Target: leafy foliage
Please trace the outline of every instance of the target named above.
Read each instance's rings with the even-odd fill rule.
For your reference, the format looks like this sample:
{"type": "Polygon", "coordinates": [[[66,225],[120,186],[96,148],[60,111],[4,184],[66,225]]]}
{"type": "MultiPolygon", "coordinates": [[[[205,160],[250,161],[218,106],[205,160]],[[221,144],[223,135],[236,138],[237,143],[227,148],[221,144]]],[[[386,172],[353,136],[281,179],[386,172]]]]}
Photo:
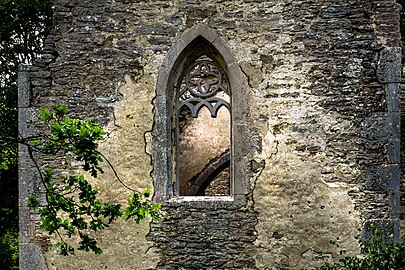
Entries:
{"type": "Polygon", "coordinates": [[[0,115],[0,269],[17,269],[18,265],[18,175],[17,152],[18,123],[17,98],[17,78],[18,64],[23,63],[30,64],[37,56],[41,50],[44,38],[50,31],[52,23],[52,11],[53,0],[0,0],[0,115]]]}
{"type": "MultiPolygon", "coordinates": [[[[363,254],[360,256],[346,256],[337,262],[324,262],[319,268],[319,270],[396,270],[405,269],[405,242],[399,243],[393,241],[392,236],[385,242],[383,236],[376,226],[371,225],[372,235],[370,240],[363,243],[362,248],[363,254]]],[[[342,250],[341,255],[346,254],[342,250]]]]}
{"type": "Polygon", "coordinates": [[[0,269],[6,269],[4,270],[13,269],[17,269],[18,265],[19,252],[18,251],[18,221],[14,207],[2,207],[0,210],[0,269]]]}
{"type": "Polygon", "coordinates": [[[8,270],[9,269],[17,269],[18,263],[19,254],[18,253],[18,232],[14,231],[7,231],[5,234],[0,237],[0,269],[8,270]]]}
{"type": "Polygon", "coordinates": [[[92,233],[106,228],[116,219],[122,217],[127,220],[132,218],[138,223],[148,215],[155,221],[160,221],[160,204],[154,204],[150,199],[150,191],[146,190],[142,193],[132,190],[121,181],[111,164],[98,150],[98,142],[103,140],[104,130],[94,122],[75,119],[71,119],[66,115],[68,112],[66,106],[56,107],[51,111],[44,109],[40,110],[41,118],[49,127],[49,134],[21,139],[20,143],[26,145],[31,158],[34,162],[40,177],[40,181],[45,189],[45,204],[42,206],[38,198],[34,196],[28,198],[28,207],[39,211],[42,229],[58,236],[60,240],[57,245],[60,249],[60,255],[74,254],[75,248],[65,240],[75,235],[80,237],[78,250],[91,251],[97,254],[103,253],[92,233]],[[114,171],[118,181],[133,192],[132,196],[128,199],[128,206],[124,207],[120,204],[104,202],[98,198],[99,191],[93,187],[89,181],[82,175],[71,174],[66,176],[59,176],[49,167],[42,169],[34,157],[35,153],[43,154],[49,157],[55,155],[71,156],[80,162],[82,169],[90,173],[92,177],[98,177],[99,173],[104,173],[99,163],[106,161],[114,171]]]}
{"type": "Polygon", "coordinates": [[[44,38],[49,34],[52,23],[53,4],[54,0],[0,0],[0,34],[0,87],[10,86],[16,84],[18,67],[19,63],[31,63],[42,49],[44,38]]]}
{"type": "MultiPolygon", "coordinates": [[[[16,85],[12,85],[12,86],[0,88],[0,128],[1,132],[0,136],[3,138],[17,138],[18,133],[17,118],[17,89],[16,85]]],[[[0,139],[0,160],[1,164],[4,164],[0,168],[0,170],[5,170],[12,169],[17,166],[17,143],[9,144],[1,143],[0,139]]]]}
{"type": "MultiPolygon", "coordinates": [[[[53,4],[54,0],[0,0],[0,101],[0,129],[2,138],[17,138],[18,129],[17,122],[17,79],[18,65],[21,63],[31,63],[41,51],[44,38],[49,34],[52,23],[53,4]]],[[[3,165],[0,169],[5,171],[11,167],[17,167],[17,144],[4,143],[0,143],[0,160],[3,165]]]]}
{"type": "Polygon", "coordinates": [[[11,143],[5,143],[4,138],[16,138],[18,133],[17,120],[17,106],[16,85],[11,85],[13,86],[0,88],[0,177],[0,269],[16,269],[18,266],[18,180],[17,147],[17,143],[12,141],[11,143]]]}

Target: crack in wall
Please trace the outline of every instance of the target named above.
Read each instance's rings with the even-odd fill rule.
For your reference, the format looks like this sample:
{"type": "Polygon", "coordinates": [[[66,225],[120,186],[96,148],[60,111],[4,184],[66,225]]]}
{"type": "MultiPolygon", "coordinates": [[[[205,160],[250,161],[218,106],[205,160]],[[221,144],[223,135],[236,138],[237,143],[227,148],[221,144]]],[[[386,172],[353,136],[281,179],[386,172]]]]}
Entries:
{"type": "Polygon", "coordinates": [[[271,155],[267,157],[270,159],[274,158],[272,157],[278,154],[279,148],[278,150],[279,144],[280,144],[278,140],[273,141],[275,142],[275,151],[270,154],[271,155]]]}
{"type": "Polygon", "coordinates": [[[114,109],[112,112],[113,119],[113,123],[114,127],[116,127],[120,129],[123,127],[117,124],[117,120],[114,109]]]}
{"type": "Polygon", "coordinates": [[[251,79],[249,75],[244,71],[242,67],[240,69],[245,76],[246,76],[249,87],[253,89],[254,88],[251,82],[251,79]]]}
{"type": "Polygon", "coordinates": [[[144,153],[149,156],[150,160],[149,164],[150,164],[152,168],[150,173],[149,174],[152,178],[152,173],[154,169],[153,162],[153,150],[151,143],[152,145],[153,139],[153,128],[150,130],[148,130],[143,133],[144,142],[144,153]]]}

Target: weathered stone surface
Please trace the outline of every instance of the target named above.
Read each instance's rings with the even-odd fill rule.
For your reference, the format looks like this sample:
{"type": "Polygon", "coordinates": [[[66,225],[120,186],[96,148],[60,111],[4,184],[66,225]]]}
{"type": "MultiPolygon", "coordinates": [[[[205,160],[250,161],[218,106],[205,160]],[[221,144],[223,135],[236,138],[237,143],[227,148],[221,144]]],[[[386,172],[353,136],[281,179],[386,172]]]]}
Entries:
{"type": "Polygon", "coordinates": [[[401,47],[389,47],[385,48],[380,52],[379,61],[377,72],[377,76],[378,80],[382,83],[399,83],[400,81],[401,67],[400,69],[401,63],[401,47]]]}
{"type": "Polygon", "coordinates": [[[23,244],[19,246],[20,261],[19,265],[20,269],[45,270],[47,270],[47,269],[43,255],[43,250],[38,245],[30,244],[23,244]]]}
{"type": "Polygon", "coordinates": [[[405,182],[405,162],[403,162],[405,159],[405,82],[403,78],[399,89],[400,95],[401,108],[400,119],[400,147],[401,151],[400,154],[400,158],[402,161],[400,164],[401,177],[400,186],[400,212],[401,228],[400,233],[401,231],[401,239],[405,239],[405,182]]]}
{"type": "Polygon", "coordinates": [[[157,269],[177,269],[181,267],[190,268],[196,267],[196,262],[203,268],[228,269],[238,269],[239,267],[247,269],[254,268],[255,263],[253,258],[243,252],[255,238],[256,213],[248,209],[241,211],[233,206],[232,201],[228,202],[223,202],[217,201],[210,204],[194,202],[185,202],[177,203],[165,209],[170,214],[170,218],[161,223],[152,225],[152,232],[148,238],[156,243],[156,247],[165,251],[164,256],[158,265],[157,269]]]}
{"type": "Polygon", "coordinates": [[[398,165],[391,165],[389,166],[370,166],[367,171],[366,176],[365,182],[364,182],[366,190],[386,190],[399,191],[399,182],[395,180],[399,179],[400,170],[398,165]]]}
{"type": "MultiPolygon", "coordinates": [[[[108,131],[105,143],[100,145],[127,184],[140,190],[146,187],[156,189],[155,199],[162,202],[167,213],[163,222],[135,224],[119,222],[98,237],[105,252],[99,256],[83,253],[63,259],[43,246],[43,255],[49,269],[270,269],[312,267],[321,264],[313,258],[319,250],[338,258],[338,250],[328,242],[339,237],[339,245],[354,253],[358,253],[361,233],[367,234],[368,223],[393,224],[397,236],[399,222],[404,227],[404,200],[399,204],[399,144],[399,119],[403,118],[399,113],[399,51],[398,5],[389,0],[317,1],[292,0],[280,1],[201,1],[197,0],[167,1],[91,1],[59,0],[55,2],[54,31],[46,43],[44,55],[29,71],[31,96],[21,96],[24,106],[47,107],[56,103],[66,103],[75,117],[95,119],[108,131]],[[186,46],[200,35],[204,37],[207,46],[212,44],[228,73],[232,94],[233,178],[233,198],[177,198],[173,194],[174,146],[172,123],[173,79],[181,76],[182,64],[174,65],[186,46]]],[[[102,196],[112,201],[124,202],[129,193],[113,181],[112,172],[108,171],[105,175],[94,182],[100,189],[102,196]]],[[[37,241],[44,239],[42,235],[36,234],[37,241]]],[[[34,219],[34,215],[27,215],[25,220],[34,219]]]]}

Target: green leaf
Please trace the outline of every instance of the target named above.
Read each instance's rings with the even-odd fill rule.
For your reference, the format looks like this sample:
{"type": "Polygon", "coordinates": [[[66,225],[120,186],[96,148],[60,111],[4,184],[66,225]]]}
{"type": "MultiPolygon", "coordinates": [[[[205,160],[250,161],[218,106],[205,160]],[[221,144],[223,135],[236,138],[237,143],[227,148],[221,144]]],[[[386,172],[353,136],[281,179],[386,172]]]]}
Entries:
{"type": "Polygon", "coordinates": [[[41,120],[45,122],[48,122],[53,119],[53,116],[50,111],[44,108],[40,110],[41,120]]]}
{"type": "Polygon", "coordinates": [[[7,161],[3,161],[1,162],[0,163],[0,170],[8,170],[9,169],[8,162],[7,161]]]}
{"type": "Polygon", "coordinates": [[[93,249],[94,253],[98,255],[103,253],[103,250],[102,249],[98,247],[94,247],[93,249]]]}
{"type": "Polygon", "coordinates": [[[144,196],[147,198],[150,196],[151,192],[150,190],[146,189],[144,191],[144,196]]]}
{"type": "Polygon", "coordinates": [[[34,210],[38,210],[39,206],[39,202],[37,197],[33,195],[30,195],[28,198],[27,202],[27,206],[32,209],[34,210]]]}
{"type": "Polygon", "coordinates": [[[59,119],[66,115],[68,113],[68,109],[67,109],[66,105],[61,105],[63,106],[57,105],[55,106],[53,106],[54,113],[57,118],[59,119]]]}

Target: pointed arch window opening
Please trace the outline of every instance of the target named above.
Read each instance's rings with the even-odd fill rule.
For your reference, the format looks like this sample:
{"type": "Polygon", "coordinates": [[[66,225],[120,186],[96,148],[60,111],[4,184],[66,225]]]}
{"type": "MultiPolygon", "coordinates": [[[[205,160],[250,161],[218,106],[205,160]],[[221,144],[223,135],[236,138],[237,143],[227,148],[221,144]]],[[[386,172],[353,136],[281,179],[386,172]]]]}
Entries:
{"type": "Polygon", "coordinates": [[[231,171],[230,167],[231,121],[230,87],[227,75],[214,60],[207,56],[203,55],[190,64],[183,73],[176,88],[175,102],[176,110],[176,179],[177,195],[182,196],[231,196],[231,171]]]}

